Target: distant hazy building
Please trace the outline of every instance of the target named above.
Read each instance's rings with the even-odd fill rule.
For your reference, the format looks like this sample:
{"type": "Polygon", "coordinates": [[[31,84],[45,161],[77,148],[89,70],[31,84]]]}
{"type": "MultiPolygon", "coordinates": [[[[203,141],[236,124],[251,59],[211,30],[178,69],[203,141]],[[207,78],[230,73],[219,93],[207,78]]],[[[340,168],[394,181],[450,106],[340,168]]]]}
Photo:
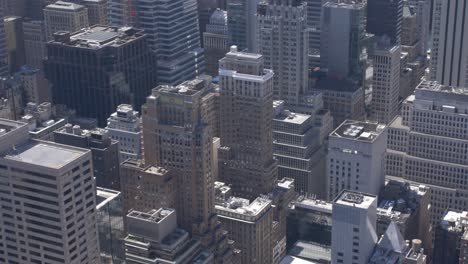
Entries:
{"type": "Polygon", "coordinates": [[[9,16],[11,17],[4,17],[4,27],[5,33],[6,43],[10,73],[14,73],[19,70],[21,66],[25,65],[25,52],[23,26],[23,19],[20,17],[9,16]]]}
{"type": "Polygon", "coordinates": [[[430,74],[431,80],[436,81],[444,85],[449,85],[457,87],[468,87],[468,46],[465,41],[468,35],[464,34],[466,28],[468,28],[468,19],[464,18],[468,11],[468,6],[465,1],[456,1],[434,0],[433,5],[432,38],[431,61],[430,74]]]}
{"type": "MultiPolygon", "coordinates": [[[[416,14],[417,20],[418,32],[421,39],[421,53],[427,56],[427,52],[429,48],[430,37],[431,13],[432,9],[431,8],[432,1],[424,0],[407,0],[406,2],[412,7],[414,8],[416,14]]],[[[402,27],[404,30],[404,22],[402,27]]],[[[402,40],[403,42],[403,35],[402,40]]]]}
{"type": "Polygon", "coordinates": [[[122,162],[130,158],[133,159],[141,159],[142,155],[142,143],[141,120],[138,112],[134,110],[131,105],[122,104],[117,107],[117,111],[110,116],[107,120],[107,125],[106,130],[109,130],[109,137],[119,142],[120,160],[122,162]]]}
{"type": "Polygon", "coordinates": [[[365,16],[366,4],[359,2],[343,2],[337,3],[330,1],[323,5],[323,9],[321,29],[321,49],[320,56],[321,66],[328,71],[328,75],[334,77],[344,78],[349,76],[353,76],[359,80],[363,80],[362,50],[364,34],[365,34],[365,16]]]}
{"type": "Polygon", "coordinates": [[[96,196],[96,201],[97,221],[99,236],[99,243],[101,263],[107,263],[120,264],[124,263],[125,256],[124,247],[124,225],[123,198],[120,192],[108,189],[97,187],[96,196]]]}
{"type": "Polygon", "coordinates": [[[227,5],[228,25],[231,43],[233,45],[238,46],[239,51],[244,51],[255,52],[257,47],[256,42],[257,42],[256,21],[255,16],[259,0],[227,0],[227,5]]]}
{"type": "Polygon", "coordinates": [[[272,191],[277,177],[277,163],[273,158],[273,70],[265,69],[263,56],[259,54],[239,52],[234,45],[220,62],[220,131],[221,147],[219,151],[219,158],[220,180],[231,185],[234,195],[250,199],[254,199],[261,194],[265,194],[272,191]]]}
{"type": "Polygon", "coordinates": [[[374,123],[347,120],[330,134],[327,158],[327,175],[329,187],[328,199],[332,200],[344,190],[351,190],[370,194],[377,195],[384,184],[385,176],[385,154],[387,146],[387,134],[385,125],[374,123]]]}
{"type": "Polygon", "coordinates": [[[108,0],[82,0],[81,3],[87,8],[88,14],[88,18],[89,24],[90,26],[95,25],[107,25],[108,23],[108,0]]]}
{"type": "Polygon", "coordinates": [[[46,57],[46,38],[45,25],[43,21],[37,20],[24,20],[23,25],[24,42],[25,58],[26,64],[27,64],[37,69],[43,69],[43,61],[46,57]]]}
{"type": "Polygon", "coordinates": [[[124,212],[126,213],[130,210],[146,211],[150,208],[155,208],[168,207],[175,208],[177,205],[177,193],[178,188],[176,174],[161,167],[150,165],[145,165],[142,160],[127,159],[121,163],[120,179],[124,203],[124,212]]]}
{"type": "Polygon", "coordinates": [[[46,29],[46,40],[53,40],[53,34],[59,31],[66,31],[73,32],[78,31],[89,26],[88,15],[88,10],[83,6],[75,3],[60,1],[54,3],[49,5],[44,8],[44,18],[46,29]]]}
{"type": "Polygon", "coordinates": [[[391,39],[386,37],[381,37],[377,42],[372,52],[373,68],[372,91],[372,96],[371,109],[372,107],[371,119],[380,123],[389,124],[399,112],[400,77],[400,59],[401,49],[399,45],[390,44],[391,39]]]}
{"type": "Polygon", "coordinates": [[[367,22],[366,29],[368,33],[371,33],[379,37],[386,36],[390,38],[390,42],[395,45],[401,44],[401,34],[403,14],[403,4],[404,0],[367,0],[367,22]]]}
{"type": "Polygon", "coordinates": [[[466,129],[465,125],[468,121],[467,112],[468,93],[466,89],[441,85],[433,82],[421,82],[414,94],[403,101],[402,116],[395,119],[388,127],[388,144],[386,169],[387,175],[398,176],[417,183],[427,185],[431,191],[432,221],[434,225],[441,219],[447,208],[452,208],[458,210],[468,210],[468,200],[467,183],[464,179],[464,175],[468,175],[468,161],[465,150],[468,146],[466,129]]]}
{"type": "Polygon", "coordinates": [[[2,77],[7,76],[9,72],[8,63],[8,58],[6,42],[6,38],[4,24],[4,13],[1,7],[0,10],[0,76],[2,77]]]}
{"type": "Polygon", "coordinates": [[[213,263],[213,254],[206,251],[202,251],[201,243],[190,236],[188,232],[182,229],[177,228],[177,217],[174,209],[166,208],[145,212],[133,211],[126,216],[127,222],[126,221],[128,235],[125,239],[125,249],[126,263],[131,264],[173,263],[199,263],[204,264],[213,263]]]}
{"type": "Polygon", "coordinates": [[[114,26],[122,26],[131,25],[135,20],[137,14],[133,4],[133,0],[108,0],[108,19],[109,25],[114,26]]]}
{"type": "Polygon", "coordinates": [[[95,26],[88,29],[82,30],[73,34],[63,32],[55,35],[55,40],[47,43],[48,57],[45,63],[45,69],[46,77],[52,84],[53,97],[56,104],[63,104],[77,111],[78,116],[97,118],[101,126],[105,126],[107,118],[114,112],[118,105],[125,103],[133,105],[138,112],[152,88],[156,85],[155,58],[153,54],[148,48],[146,35],[142,31],[129,27],[117,27],[95,26]]]}
{"type": "Polygon", "coordinates": [[[220,182],[215,182],[216,200],[215,210],[223,226],[228,232],[229,237],[240,247],[241,253],[240,264],[261,263],[273,263],[273,248],[274,242],[272,229],[273,227],[273,214],[272,201],[266,198],[259,197],[251,202],[247,199],[231,196],[231,189],[227,186],[220,182]]]}
{"type": "Polygon", "coordinates": [[[320,67],[320,56],[321,34],[322,7],[327,1],[325,0],[306,0],[307,6],[307,22],[309,29],[309,68],[320,67]]]}
{"type": "Polygon", "coordinates": [[[222,10],[218,8],[212,14],[209,21],[209,24],[206,25],[206,30],[203,34],[206,64],[206,74],[213,76],[217,76],[219,68],[219,60],[222,59],[229,50],[229,39],[227,23],[227,12],[222,10]]]}
{"type": "Polygon", "coordinates": [[[372,195],[349,191],[344,191],[333,201],[332,218],[333,223],[332,228],[332,263],[349,263],[354,264],[367,263],[372,254],[377,241],[376,226],[376,219],[377,197],[372,195]]]}
{"type": "Polygon", "coordinates": [[[71,147],[44,141],[29,141],[28,130],[25,124],[8,120],[0,120],[2,131],[0,149],[1,154],[0,163],[3,176],[0,180],[0,203],[2,210],[1,224],[2,228],[0,232],[3,238],[0,254],[0,262],[5,263],[50,263],[91,264],[99,263],[99,247],[96,208],[95,183],[92,168],[92,160],[90,151],[79,148],[71,147]]]}
{"type": "Polygon", "coordinates": [[[260,3],[257,8],[258,46],[258,52],[263,55],[265,67],[273,70],[274,74],[273,81],[273,93],[274,99],[283,100],[291,107],[297,106],[302,103],[308,89],[308,47],[309,41],[308,37],[307,12],[307,8],[306,3],[295,0],[280,1],[272,0],[267,0],[260,3]]]}
{"type": "Polygon", "coordinates": [[[328,111],[323,110],[323,103],[321,94],[316,94],[317,98],[314,103],[316,110],[312,115],[308,115],[295,113],[285,109],[283,101],[274,101],[274,107],[275,115],[273,125],[273,140],[274,155],[278,162],[278,178],[290,177],[294,179],[295,190],[299,193],[305,193],[314,194],[321,198],[326,198],[326,170],[325,166],[326,162],[326,138],[333,128],[332,117],[328,111]]]}
{"type": "Polygon", "coordinates": [[[77,125],[73,126],[70,124],[66,124],[63,128],[59,129],[54,132],[54,141],[61,144],[73,146],[91,150],[93,162],[93,168],[97,186],[114,190],[121,190],[119,173],[120,169],[119,164],[119,151],[118,142],[111,139],[108,134],[108,131],[104,129],[84,130],[77,125]]]}
{"type": "Polygon", "coordinates": [[[434,250],[432,261],[434,263],[464,263],[459,261],[466,257],[465,252],[461,252],[460,250],[462,246],[462,240],[467,232],[468,222],[468,214],[466,211],[462,211],[447,209],[439,224],[435,227],[434,250]]]}

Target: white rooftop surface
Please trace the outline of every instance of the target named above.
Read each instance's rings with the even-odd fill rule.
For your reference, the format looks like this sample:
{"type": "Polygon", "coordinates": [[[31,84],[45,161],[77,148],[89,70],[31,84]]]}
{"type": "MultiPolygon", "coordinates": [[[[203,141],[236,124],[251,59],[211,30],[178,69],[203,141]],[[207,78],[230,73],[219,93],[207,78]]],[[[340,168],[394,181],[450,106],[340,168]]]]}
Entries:
{"type": "Polygon", "coordinates": [[[280,264],[319,264],[316,262],[314,262],[306,260],[292,256],[288,255],[287,255],[281,260],[280,264]]]}
{"type": "Polygon", "coordinates": [[[297,207],[302,207],[300,208],[315,210],[328,213],[332,213],[332,209],[333,205],[334,204],[323,201],[314,199],[305,199],[301,201],[294,204],[297,207]]]}
{"type": "Polygon", "coordinates": [[[344,191],[335,202],[337,204],[358,208],[364,209],[368,209],[371,205],[377,198],[376,196],[359,193],[347,191],[344,191]],[[357,198],[355,201],[351,201],[356,198],[357,198]]]}
{"type": "Polygon", "coordinates": [[[18,161],[28,163],[39,166],[46,167],[54,169],[59,169],[70,163],[85,154],[88,150],[82,150],[61,145],[50,143],[46,143],[42,142],[40,143],[34,143],[25,145],[20,147],[5,157],[6,159],[18,161]]]}
{"type": "Polygon", "coordinates": [[[302,114],[299,113],[283,112],[284,113],[274,118],[282,122],[296,124],[301,124],[308,120],[310,117],[310,115],[302,114]]]}

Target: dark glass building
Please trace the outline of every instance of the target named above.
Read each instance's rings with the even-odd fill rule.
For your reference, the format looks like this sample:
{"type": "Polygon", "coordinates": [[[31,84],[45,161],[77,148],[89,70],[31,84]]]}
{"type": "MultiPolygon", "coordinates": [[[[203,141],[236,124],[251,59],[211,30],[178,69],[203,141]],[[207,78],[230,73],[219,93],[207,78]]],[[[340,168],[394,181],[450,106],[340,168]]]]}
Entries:
{"type": "Polygon", "coordinates": [[[146,36],[143,31],[128,27],[121,27],[95,26],[72,34],[65,32],[57,32],[54,36],[54,40],[47,43],[47,49],[48,59],[44,62],[46,77],[52,84],[53,102],[57,104],[62,104],[76,110],[78,115],[98,119],[99,125],[105,126],[107,117],[111,115],[119,104],[133,104],[138,111],[145,101],[146,97],[157,84],[156,71],[156,60],[153,54],[149,49],[146,42],[146,36]]]}
{"type": "Polygon", "coordinates": [[[380,36],[386,35],[390,38],[392,43],[397,44],[401,44],[401,34],[403,14],[403,0],[368,0],[367,7],[367,32],[380,36]]]}

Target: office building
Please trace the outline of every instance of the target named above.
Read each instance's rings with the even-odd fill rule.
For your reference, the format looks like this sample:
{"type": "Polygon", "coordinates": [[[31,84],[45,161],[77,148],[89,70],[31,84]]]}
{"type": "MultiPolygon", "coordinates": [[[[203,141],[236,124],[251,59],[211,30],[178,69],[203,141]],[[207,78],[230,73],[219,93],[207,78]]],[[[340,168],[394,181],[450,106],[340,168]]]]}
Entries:
{"type": "Polygon", "coordinates": [[[232,196],[231,188],[220,182],[215,182],[216,200],[215,211],[224,228],[228,231],[229,237],[237,243],[241,252],[240,264],[257,263],[273,263],[273,234],[272,230],[273,226],[273,214],[272,201],[264,197],[258,197],[250,203],[248,199],[232,196]]]}
{"type": "Polygon", "coordinates": [[[203,35],[207,30],[207,25],[209,24],[212,14],[216,9],[220,8],[218,4],[218,0],[197,0],[197,10],[199,27],[200,35],[201,39],[200,39],[202,47],[204,47],[204,40],[203,35]]]}
{"type": "Polygon", "coordinates": [[[468,20],[464,19],[468,11],[468,5],[463,1],[454,1],[434,0],[433,5],[432,38],[431,61],[430,74],[431,80],[436,81],[441,84],[459,87],[468,87],[468,53],[468,49],[466,43],[468,36],[464,34],[464,29],[468,27],[468,20]]]}
{"type": "MultiPolygon", "coordinates": [[[[430,29],[431,23],[431,17],[432,5],[433,1],[423,0],[407,0],[406,2],[413,8],[416,14],[417,19],[418,33],[421,39],[421,53],[426,56],[429,48],[429,44],[431,39],[431,27],[430,29]]],[[[401,27],[404,28],[404,23],[401,27]]],[[[403,37],[402,40],[403,42],[403,37]]]]}
{"type": "Polygon", "coordinates": [[[63,32],[55,35],[55,40],[46,44],[48,57],[45,63],[45,69],[46,77],[52,84],[53,97],[56,104],[63,104],[77,111],[77,115],[85,117],[96,118],[101,126],[105,126],[107,119],[121,103],[132,104],[138,112],[146,97],[156,84],[155,58],[149,49],[146,42],[146,36],[143,31],[128,27],[120,27],[95,26],[72,34],[63,32]]]}
{"type": "Polygon", "coordinates": [[[203,32],[203,42],[205,51],[206,67],[206,74],[213,76],[218,76],[219,64],[219,60],[222,59],[229,50],[229,40],[227,20],[227,12],[222,10],[218,8],[212,14],[210,18],[209,22],[206,26],[206,32],[203,32]]]}
{"type": "Polygon", "coordinates": [[[107,125],[106,129],[109,133],[109,137],[119,142],[120,160],[122,162],[128,159],[141,159],[142,155],[141,151],[142,145],[141,120],[137,111],[135,111],[131,105],[122,104],[117,107],[117,111],[110,116],[107,120],[107,125]]]}
{"type": "Polygon", "coordinates": [[[1,120],[2,129],[1,142],[1,153],[0,164],[2,172],[6,177],[1,177],[1,196],[2,215],[0,219],[2,228],[1,233],[2,239],[0,243],[0,263],[51,263],[90,264],[99,263],[99,251],[98,230],[96,220],[95,184],[93,175],[91,154],[89,150],[61,145],[44,141],[33,141],[29,140],[27,125],[22,123],[8,120],[1,120]]]}
{"type": "Polygon", "coordinates": [[[312,196],[300,196],[291,203],[288,209],[287,222],[287,246],[288,254],[297,257],[317,263],[325,263],[329,264],[331,261],[331,244],[332,222],[332,203],[316,199],[312,196]]]}
{"type": "Polygon", "coordinates": [[[53,39],[53,34],[60,31],[76,32],[84,28],[89,27],[88,14],[86,7],[75,3],[60,1],[54,3],[49,5],[44,8],[44,20],[46,28],[46,38],[48,41],[53,39]]]}
{"type": "Polygon", "coordinates": [[[372,107],[371,119],[377,122],[386,124],[390,123],[399,112],[400,77],[400,61],[401,49],[399,45],[390,44],[391,39],[384,36],[378,40],[372,52],[373,68],[372,91],[372,96],[371,109],[372,107]]]}
{"type": "Polygon", "coordinates": [[[432,261],[434,263],[464,263],[459,261],[467,256],[460,251],[462,247],[462,242],[463,238],[467,232],[468,220],[468,214],[466,211],[462,211],[447,209],[439,224],[435,227],[434,250],[432,261]]]}
{"type": "Polygon", "coordinates": [[[219,160],[220,180],[231,185],[234,195],[253,200],[261,194],[266,194],[273,190],[277,176],[277,163],[273,157],[273,71],[264,68],[264,57],[259,54],[239,52],[234,45],[220,62],[220,131],[221,147],[219,151],[219,160]]]}
{"type": "Polygon", "coordinates": [[[167,207],[176,208],[177,206],[178,185],[176,184],[177,176],[176,174],[161,167],[144,164],[142,160],[127,159],[121,163],[120,178],[124,203],[124,212],[126,213],[130,210],[147,211],[152,209],[148,208],[158,208],[167,207]]]}
{"type": "Polygon", "coordinates": [[[310,115],[295,113],[285,109],[283,101],[275,101],[274,106],[275,116],[273,122],[273,146],[274,156],[278,161],[278,177],[281,179],[285,177],[293,178],[296,192],[314,194],[321,198],[326,198],[326,170],[325,166],[326,162],[326,138],[333,129],[332,118],[328,111],[323,110],[323,103],[321,94],[315,94],[318,98],[315,102],[315,113],[310,115]]]}
{"type": "Polygon", "coordinates": [[[333,127],[336,127],[346,120],[365,120],[366,116],[365,109],[365,92],[363,86],[350,79],[336,79],[328,77],[319,77],[313,88],[316,92],[321,93],[323,96],[324,109],[330,111],[333,118],[333,127]]]}
{"type": "Polygon", "coordinates": [[[327,159],[327,175],[329,187],[328,199],[332,200],[344,190],[350,190],[377,195],[384,184],[385,172],[385,154],[387,146],[387,133],[385,125],[376,123],[347,120],[331,133],[329,137],[329,141],[327,159]]]}
{"type": "Polygon", "coordinates": [[[95,25],[107,25],[108,23],[108,0],[83,0],[81,1],[82,5],[86,7],[88,12],[88,18],[89,24],[90,26],[95,25]]]}
{"type": "Polygon", "coordinates": [[[23,122],[28,124],[29,132],[31,138],[52,141],[54,141],[54,131],[62,127],[67,124],[67,119],[61,117],[56,114],[56,110],[54,106],[50,103],[46,102],[39,104],[29,102],[24,109],[24,115],[19,119],[23,122]]]}
{"type": "Polygon", "coordinates": [[[45,25],[43,21],[37,20],[24,20],[23,24],[24,44],[25,56],[25,60],[26,64],[31,66],[37,69],[43,69],[43,61],[46,57],[46,36],[45,25]]]}
{"type": "Polygon", "coordinates": [[[367,263],[372,253],[377,242],[376,225],[376,220],[377,196],[349,191],[344,191],[333,201],[332,218],[333,223],[332,228],[332,263],[367,263]]]}
{"type": "Polygon", "coordinates": [[[321,34],[322,7],[327,1],[325,0],[306,0],[307,6],[307,22],[309,30],[309,68],[312,69],[320,66],[320,56],[321,34]]]}
{"type": "Polygon", "coordinates": [[[216,261],[227,261],[231,256],[232,252],[227,243],[227,236],[220,227],[214,211],[214,181],[212,172],[213,140],[211,128],[208,124],[208,118],[206,108],[210,107],[205,100],[210,91],[211,78],[198,78],[176,86],[162,85],[153,90],[142,110],[143,133],[144,143],[143,147],[145,163],[166,168],[177,176],[177,202],[178,222],[182,228],[186,229],[195,237],[199,238],[202,244],[214,253],[216,261]]]}
{"type": "Polygon", "coordinates": [[[23,23],[23,19],[20,17],[13,16],[4,17],[4,25],[6,44],[8,57],[8,61],[10,73],[14,73],[19,70],[21,66],[25,65],[25,49],[24,42],[23,23]]]}
{"type": "Polygon", "coordinates": [[[468,121],[466,114],[468,110],[467,106],[468,94],[465,89],[441,85],[434,82],[425,81],[420,84],[413,95],[409,97],[403,102],[402,111],[402,116],[397,117],[388,127],[388,142],[386,170],[387,175],[402,177],[407,180],[429,186],[431,193],[432,224],[436,224],[441,219],[447,208],[452,208],[458,210],[468,210],[468,200],[467,183],[463,176],[468,174],[468,167],[465,149],[467,145],[468,137],[465,130],[465,125],[468,121]]]}
{"type": "Polygon", "coordinates": [[[51,97],[50,84],[48,80],[44,76],[43,72],[36,68],[33,68],[25,64],[15,75],[15,77],[18,78],[22,85],[26,101],[29,102],[33,102],[37,104],[40,104],[44,102],[50,102],[52,98],[51,97]]]}
{"type": "Polygon", "coordinates": [[[6,38],[4,24],[4,17],[2,8],[0,8],[0,77],[4,77],[8,75],[9,71],[8,62],[8,55],[7,51],[6,38]]]}
{"type": "Polygon", "coordinates": [[[359,2],[341,2],[337,3],[329,1],[323,5],[323,9],[321,29],[321,47],[320,56],[321,68],[326,69],[329,76],[343,78],[350,76],[362,81],[363,77],[363,69],[362,56],[363,40],[365,36],[365,13],[366,7],[365,3],[359,2]]]}
{"type": "Polygon", "coordinates": [[[390,43],[398,46],[401,42],[402,21],[403,17],[403,0],[367,0],[367,20],[366,29],[368,33],[371,33],[379,37],[386,36],[390,39],[390,43]]]}
{"type": "Polygon", "coordinates": [[[273,70],[274,74],[273,81],[273,95],[275,100],[284,100],[287,105],[292,107],[304,104],[303,100],[308,91],[308,39],[307,8],[306,3],[295,0],[281,1],[269,0],[260,3],[257,8],[258,46],[259,53],[263,55],[265,67],[273,70]]]}
{"type": "Polygon", "coordinates": [[[99,240],[101,263],[123,264],[125,259],[124,242],[125,235],[124,230],[124,223],[123,219],[124,215],[123,208],[123,198],[120,192],[108,189],[97,187],[96,194],[96,209],[99,240]]]}
{"type": "Polygon", "coordinates": [[[128,236],[125,239],[125,249],[126,263],[131,264],[171,263],[197,263],[204,264],[213,263],[213,254],[203,250],[200,242],[190,237],[188,232],[177,227],[177,218],[175,209],[165,208],[145,212],[133,211],[126,215],[128,236]]]}
{"type": "Polygon", "coordinates": [[[227,4],[228,26],[230,35],[231,45],[236,45],[240,51],[256,52],[257,48],[257,33],[256,20],[255,16],[259,0],[227,0],[227,4]]]}
{"type": "Polygon", "coordinates": [[[119,191],[121,187],[120,185],[119,166],[119,147],[118,142],[110,138],[107,130],[97,128],[93,130],[88,130],[82,129],[77,125],[66,124],[64,127],[59,129],[54,132],[54,141],[61,144],[73,146],[91,150],[93,162],[94,175],[96,178],[96,186],[119,191]]]}
{"type": "Polygon", "coordinates": [[[378,237],[382,236],[386,231],[390,224],[395,223],[404,239],[410,241],[414,239],[420,239],[425,253],[430,256],[432,255],[432,235],[433,231],[430,214],[431,200],[431,193],[429,188],[423,185],[417,185],[398,178],[390,177],[386,181],[384,186],[379,194],[379,199],[377,211],[377,233],[378,237]]]}
{"type": "Polygon", "coordinates": [[[159,84],[178,85],[184,81],[192,79],[205,72],[204,50],[201,48],[200,39],[200,35],[197,10],[197,0],[166,0],[160,1],[152,0],[148,1],[134,0],[110,0],[109,7],[110,23],[120,26],[126,25],[130,25],[143,30],[147,36],[148,45],[151,51],[155,54],[157,61],[157,68],[158,80],[159,84]]]}

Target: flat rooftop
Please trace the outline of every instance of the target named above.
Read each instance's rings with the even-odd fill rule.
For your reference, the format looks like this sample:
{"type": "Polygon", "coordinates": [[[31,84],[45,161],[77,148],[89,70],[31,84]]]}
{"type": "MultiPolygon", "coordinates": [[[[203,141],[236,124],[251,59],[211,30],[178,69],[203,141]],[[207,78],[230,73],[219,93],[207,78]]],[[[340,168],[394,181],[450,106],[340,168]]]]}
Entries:
{"type": "Polygon", "coordinates": [[[299,208],[327,213],[332,214],[332,210],[333,204],[325,201],[314,199],[307,198],[303,199],[299,199],[293,203],[296,208],[299,208]]]}
{"type": "Polygon", "coordinates": [[[59,34],[65,36],[70,33],[63,31],[56,32],[55,40],[51,43],[60,43],[64,45],[82,48],[93,49],[98,49],[109,46],[119,47],[144,36],[143,31],[132,27],[123,27],[107,26],[95,25],[88,28],[82,29],[76,32],[71,32],[69,40],[66,37],[58,38],[59,34]]]}
{"type": "Polygon", "coordinates": [[[45,9],[55,9],[69,11],[74,11],[82,9],[86,8],[85,7],[81,5],[73,3],[61,1],[58,1],[54,3],[46,6],[45,9]]]}
{"type": "Polygon", "coordinates": [[[170,208],[161,208],[157,210],[151,210],[147,212],[133,211],[132,211],[126,215],[128,216],[126,217],[140,220],[154,223],[158,223],[162,221],[164,219],[171,214],[175,212],[175,210],[170,208]]]}
{"type": "Polygon", "coordinates": [[[331,249],[330,247],[311,242],[303,241],[297,241],[289,251],[288,254],[305,259],[311,261],[316,261],[320,263],[326,261],[331,262],[331,249]]]}
{"type": "Polygon", "coordinates": [[[201,91],[205,88],[205,80],[196,78],[197,79],[186,81],[176,86],[164,85],[158,86],[155,90],[159,92],[164,93],[172,94],[189,95],[187,96],[193,95],[201,91]]]}
{"type": "Polygon", "coordinates": [[[84,155],[88,152],[88,150],[76,148],[58,144],[47,142],[31,142],[22,146],[18,147],[7,155],[5,159],[23,162],[39,166],[44,167],[55,169],[59,169],[65,166],[84,155]]]}
{"type": "Polygon", "coordinates": [[[468,95],[468,88],[451,86],[446,85],[442,85],[436,82],[432,81],[422,81],[416,88],[416,90],[424,90],[437,91],[441,92],[457,94],[468,95]]]}
{"type": "Polygon", "coordinates": [[[99,187],[97,187],[97,192],[96,196],[97,204],[96,208],[99,209],[120,195],[120,192],[118,191],[113,190],[99,187]]]}
{"type": "Polygon", "coordinates": [[[372,122],[357,121],[351,120],[346,120],[330,134],[331,137],[346,138],[346,139],[364,141],[368,142],[372,142],[385,130],[385,125],[372,122]]]}
{"type": "Polygon", "coordinates": [[[336,199],[335,198],[334,204],[345,205],[345,206],[361,208],[362,209],[368,209],[377,198],[375,195],[365,194],[357,192],[349,191],[344,190],[336,199]]]}
{"type": "Polygon", "coordinates": [[[283,111],[277,115],[276,115],[274,119],[277,121],[282,121],[280,122],[295,124],[302,124],[312,117],[309,115],[297,113],[294,113],[288,110],[285,110],[283,111]]]}

